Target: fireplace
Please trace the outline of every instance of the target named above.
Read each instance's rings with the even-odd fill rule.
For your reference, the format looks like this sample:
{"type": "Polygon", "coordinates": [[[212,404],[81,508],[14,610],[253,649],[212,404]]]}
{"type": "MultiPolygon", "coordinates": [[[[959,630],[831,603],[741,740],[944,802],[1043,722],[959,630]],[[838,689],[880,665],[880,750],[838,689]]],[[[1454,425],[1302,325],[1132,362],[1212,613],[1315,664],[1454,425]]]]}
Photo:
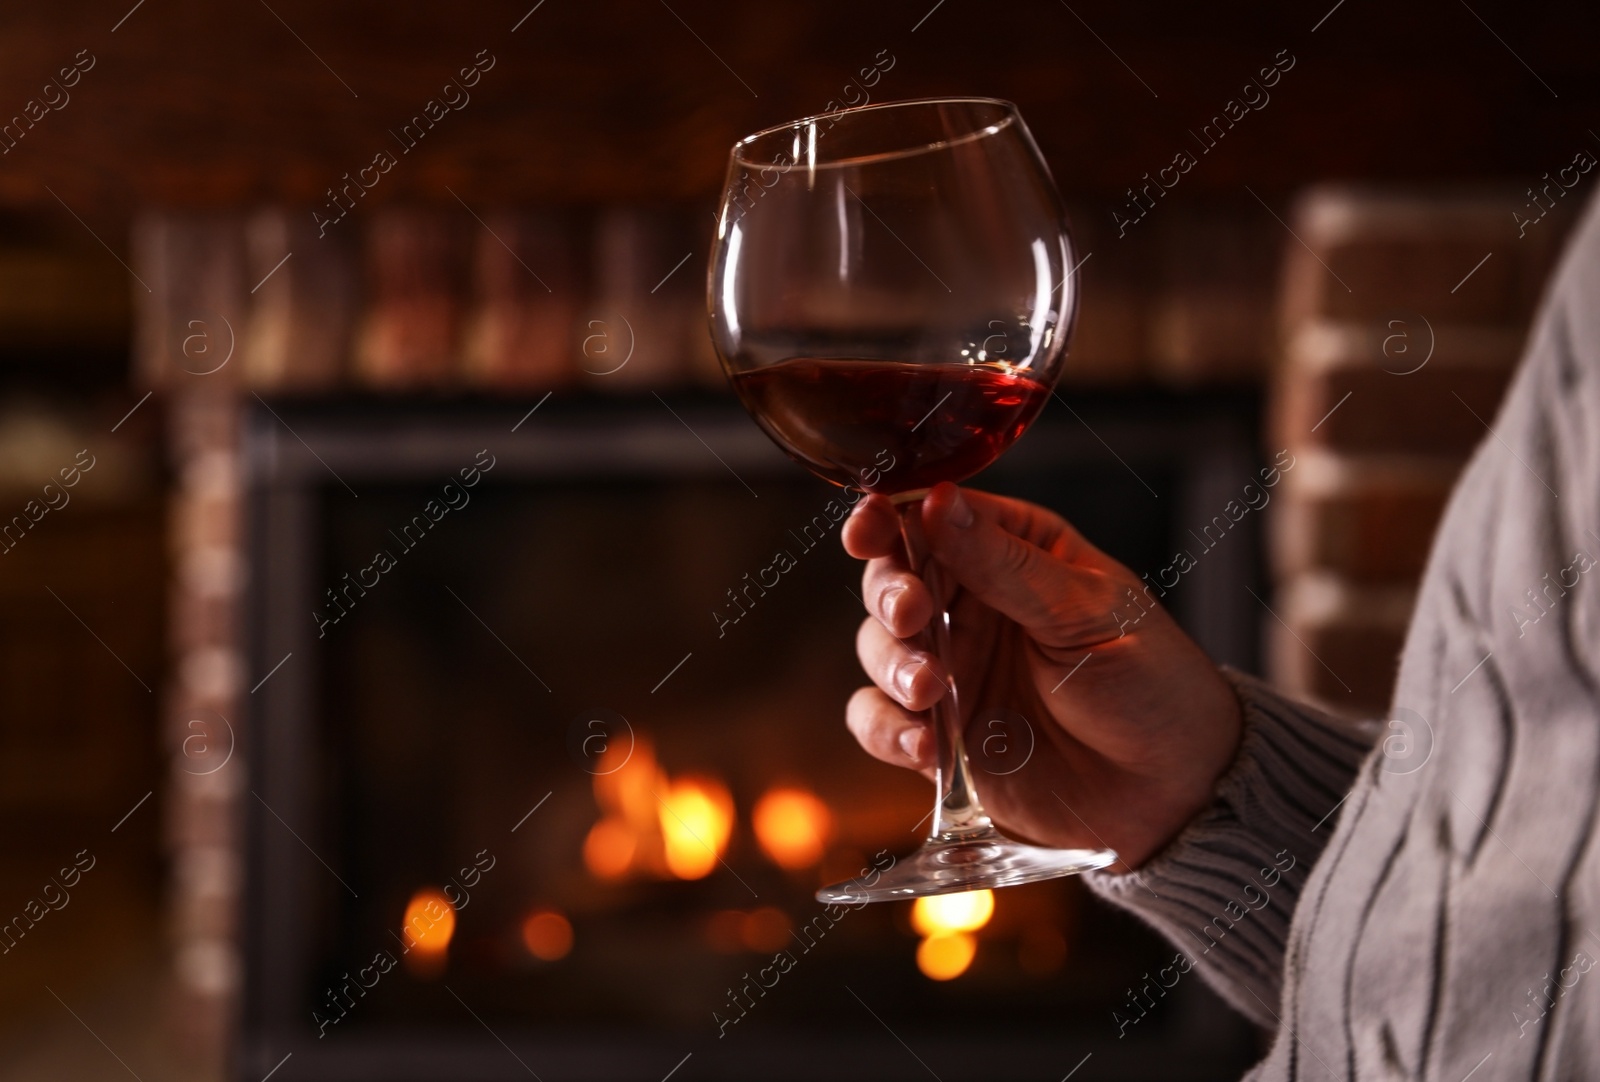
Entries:
{"type": "MultiPolygon", "coordinates": [[[[240,749],[247,765],[242,1027],[234,1075],[256,1079],[292,1052],[296,1079],[661,1078],[681,1064],[683,1078],[922,1078],[929,1063],[942,1079],[1059,1077],[1088,1056],[1081,1078],[1136,1076],[1150,1068],[1150,1030],[1164,1033],[1165,1077],[1229,1078],[1250,1059],[1244,1027],[1192,982],[1141,1024],[1141,1054],[1119,1038],[1112,1013],[1170,949],[1067,879],[999,892],[990,915],[888,905],[831,911],[810,897],[820,882],[865,870],[917,845],[932,792],[923,780],[878,764],[856,749],[841,723],[844,700],[862,681],[852,653],[859,575],[823,511],[831,492],[780,455],[724,395],[678,394],[501,399],[322,398],[252,403],[242,422],[244,497],[249,523],[248,669],[272,675],[250,696],[240,749]],[[778,548],[793,565],[751,588],[778,548]]],[[[1099,393],[1053,408],[982,484],[1057,507],[1136,571],[1166,566],[1177,536],[1254,471],[1255,402],[1232,394],[1173,397],[1099,393]]],[[[1249,521],[1169,595],[1175,613],[1217,657],[1248,667],[1254,660],[1256,538],[1249,521]]]]}

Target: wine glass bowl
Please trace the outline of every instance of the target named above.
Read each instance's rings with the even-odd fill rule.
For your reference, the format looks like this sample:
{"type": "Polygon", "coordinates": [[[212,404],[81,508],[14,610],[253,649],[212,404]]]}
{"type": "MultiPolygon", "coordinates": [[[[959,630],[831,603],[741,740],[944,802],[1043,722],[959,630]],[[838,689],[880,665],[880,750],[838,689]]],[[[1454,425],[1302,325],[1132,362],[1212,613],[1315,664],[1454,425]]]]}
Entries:
{"type": "Polygon", "coordinates": [[[902,446],[887,449],[897,462],[872,489],[892,493],[926,488],[939,480],[962,481],[989,464],[1036,416],[1059,372],[1077,300],[1066,220],[1048,173],[1014,105],[993,99],[941,99],[870,106],[774,127],[740,141],[733,150],[710,274],[712,340],[742,400],[782,448],[831,482],[851,485],[885,446],[869,446],[879,435],[902,446]],[[859,402],[869,415],[847,418],[838,406],[859,402]]]}
{"type": "MultiPolygon", "coordinates": [[[[1064,362],[1078,297],[1069,227],[1050,173],[1014,104],[989,98],[948,98],[884,103],[791,122],[751,135],[733,147],[707,279],[712,341],[738,396],[760,426],[790,457],[836,485],[889,495],[899,506],[909,566],[944,597],[943,568],[929,560],[918,504],[938,481],[961,482],[983,470],[1020,437],[1046,405],[1064,362]]],[[[1102,867],[1116,858],[1108,850],[1057,850],[1021,844],[995,830],[974,793],[962,740],[962,715],[954,682],[932,713],[937,737],[939,799],[928,844],[870,883],[841,884],[818,893],[824,901],[856,902],[1004,885],[1102,867]]],[[[937,657],[948,657],[949,615],[940,612],[923,638],[937,657]]]]}

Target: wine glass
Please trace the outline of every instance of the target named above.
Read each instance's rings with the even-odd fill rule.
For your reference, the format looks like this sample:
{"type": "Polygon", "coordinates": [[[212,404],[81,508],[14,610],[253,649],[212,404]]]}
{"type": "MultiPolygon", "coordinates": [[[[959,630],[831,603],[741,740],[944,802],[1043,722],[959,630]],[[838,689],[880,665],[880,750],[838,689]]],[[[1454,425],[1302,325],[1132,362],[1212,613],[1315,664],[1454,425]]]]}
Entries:
{"type": "MultiPolygon", "coordinates": [[[[737,395],[761,427],[790,456],[836,486],[888,495],[898,507],[909,566],[939,599],[952,596],[943,568],[929,559],[919,506],[931,485],[965,480],[990,464],[1025,431],[1046,403],[1061,368],[1077,302],[1071,242],[1063,209],[1046,165],[1013,103],[985,98],[945,98],[870,105],[788,123],[749,136],[734,146],[721,204],[708,283],[712,339],[737,395]]],[[[1025,844],[999,833],[980,805],[963,741],[963,716],[954,680],[932,712],[937,748],[937,796],[929,839],[882,874],[822,888],[819,901],[851,904],[1019,884],[1101,868],[1117,859],[1112,850],[1054,849],[1025,844]]],[[[921,644],[950,672],[948,607],[935,614],[921,644]]]]}

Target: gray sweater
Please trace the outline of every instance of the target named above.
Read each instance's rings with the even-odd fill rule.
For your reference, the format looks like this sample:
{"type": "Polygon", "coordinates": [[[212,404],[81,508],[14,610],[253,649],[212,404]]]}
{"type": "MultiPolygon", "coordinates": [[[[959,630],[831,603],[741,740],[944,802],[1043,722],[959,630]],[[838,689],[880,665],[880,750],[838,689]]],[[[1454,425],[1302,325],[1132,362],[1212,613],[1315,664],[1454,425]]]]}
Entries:
{"type": "MultiPolygon", "coordinates": [[[[1438,531],[1401,661],[1393,708],[1386,720],[1358,727],[1282,697],[1253,679],[1229,673],[1245,707],[1246,729],[1238,759],[1219,784],[1215,802],[1137,874],[1090,876],[1095,891],[1145,918],[1177,945],[1176,964],[1152,978],[1168,986],[1191,966],[1245,1015],[1275,1032],[1270,1051],[1250,1079],[1600,1080],[1600,1074],[1600,922],[1600,839],[1593,838],[1600,784],[1600,376],[1600,212],[1590,205],[1545,299],[1522,363],[1498,417],[1464,473],[1438,531]]],[[[1118,1013],[1123,1026],[1149,1007],[1154,987],[1118,1013]]]]}

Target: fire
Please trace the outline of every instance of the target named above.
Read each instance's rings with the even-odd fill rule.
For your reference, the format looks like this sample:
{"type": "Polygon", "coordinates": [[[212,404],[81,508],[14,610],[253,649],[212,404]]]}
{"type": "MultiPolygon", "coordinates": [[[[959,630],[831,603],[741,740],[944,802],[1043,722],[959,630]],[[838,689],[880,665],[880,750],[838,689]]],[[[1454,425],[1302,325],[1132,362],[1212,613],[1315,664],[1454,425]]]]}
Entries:
{"type": "Polygon", "coordinates": [[[573,941],[573,929],[567,918],[558,912],[546,910],[532,912],[525,921],[522,928],[522,936],[524,944],[531,955],[543,961],[555,961],[564,957],[570,952],[573,941]]]}
{"type": "Polygon", "coordinates": [[[916,898],[913,906],[912,922],[915,929],[924,936],[975,931],[989,922],[994,910],[994,896],[991,889],[916,898]]]}
{"type": "Polygon", "coordinates": [[[636,731],[631,741],[612,743],[601,756],[595,769],[594,794],[603,816],[589,829],[582,848],[585,867],[599,880],[617,880],[639,874],[659,878],[699,879],[711,873],[726,849],[734,823],[734,804],[726,785],[714,778],[694,775],[672,780],[657,762],[649,737],[636,731]]]}
{"type": "Polygon", "coordinates": [[[933,980],[949,980],[959,976],[969,968],[975,957],[978,943],[973,933],[988,923],[994,912],[994,895],[990,889],[918,898],[913,904],[912,925],[924,938],[917,951],[917,965],[923,974],[933,980]]]}
{"type": "Polygon", "coordinates": [[[703,777],[686,777],[670,785],[660,800],[659,826],[665,846],[665,861],[671,873],[681,879],[702,879],[714,869],[726,847],[733,823],[733,802],[725,786],[715,779],[703,777]]]}
{"type": "Polygon", "coordinates": [[[598,762],[594,782],[595,798],[601,807],[624,821],[635,834],[652,832],[656,813],[657,794],[667,782],[664,773],[659,769],[649,739],[641,733],[637,733],[630,744],[615,743],[609,746],[598,762]]]}
{"type": "Polygon", "coordinates": [[[421,976],[433,976],[442,970],[446,960],[448,947],[455,929],[455,910],[441,890],[431,887],[424,887],[415,892],[407,905],[403,919],[402,938],[406,944],[405,959],[409,969],[421,976]]]}
{"type": "Polygon", "coordinates": [[[591,829],[585,841],[583,851],[585,864],[598,879],[616,879],[626,874],[638,850],[638,840],[624,819],[608,817],[597,821],[591,829]]]}
{"type": "Polygon", "coordinates": [[[770,954],[790,942],[792,925],[789,916],[782,910],[773,906],[764,906],[748,911],[735,909],[721,910],[709,916],[705,928],[705,938],[711,947],[721,953],[736,953],[742,950],[770,954]]]}
{"type": "Polygon", "coordinates": [[[648,737],[636,733],[631,743],[612,743],[597,762],[593,793],[604,814],[591,828],[583,847],[584,864],[595,877],[606,880],[623,879],[630,871],[641,870],[659,874],[663,870],[660,838],[656,822],[656,793],[664,787],[667,780],[658,767],[648,737]]]}
{"type": "Polygon", "coordinates": [[[956,978],[966,971],[975,957],[977,946],[975,938],[967,933],[951,933],[932,936],[923,940],[918,948],[916,957],[919,970],[930,979],[942,981],[956,978]]]}
{"type": "Polygon", "coordinates": [[[790,941],[791,923],[789,917],[782,910],[772,906],[763,906],[743,915],[740,926],[740,934],[743,945],[749,950],[759,952],[774,952],[790,941]]]}
{"type": "Polygon", "coordinates": [[[781,867],[793,870],[815,865],[821,858],[832,833],[833,823],[829,809],[813,793],[797,788],[775,788],[767,792],[756,805],[752,819],[758,841],[770,859],[781,867]]]}

